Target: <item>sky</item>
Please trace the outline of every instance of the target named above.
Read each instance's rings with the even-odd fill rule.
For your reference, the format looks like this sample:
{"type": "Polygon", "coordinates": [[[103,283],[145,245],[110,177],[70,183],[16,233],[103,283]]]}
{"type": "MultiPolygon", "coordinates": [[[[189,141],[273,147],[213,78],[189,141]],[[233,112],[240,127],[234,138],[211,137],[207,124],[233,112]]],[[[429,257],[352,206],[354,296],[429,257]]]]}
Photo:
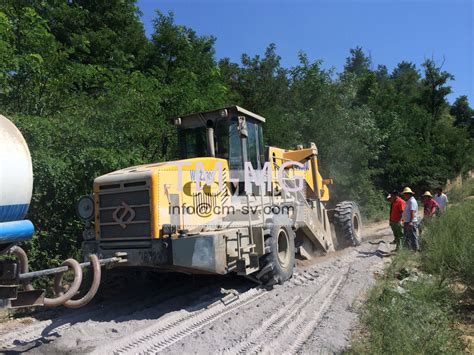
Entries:
{"type": "Polygon", "coordinates": [[[142,18],[148,37],[153,33],[152,21],[156,16],[155,10],[174,13],[176,23],[190,27],[200,35],[211,35],[217,38],[215,46],[217,59],[228,57],[235,62],[239,62],[243,52],[250,55],[263,54],[268,44],[275,43],[284,67],[290,67],[298,64],[298,52],[303,51],[313,60],[321,59],[325,68],[335,68],[336,72],[341,72],[350,48],[360,46],[371,56],[374,68],[383,63],[391,70],[402,60],[411,61],[419,68],[425,59],[433,58],[456,78],[451,84],[453,92],[448,98],[452,103],[457,96],[468,95],[471,106],[474,106],[474,7],[472,0],[285,0],[138,0],[137,4],[143,14],[142,18]]]}

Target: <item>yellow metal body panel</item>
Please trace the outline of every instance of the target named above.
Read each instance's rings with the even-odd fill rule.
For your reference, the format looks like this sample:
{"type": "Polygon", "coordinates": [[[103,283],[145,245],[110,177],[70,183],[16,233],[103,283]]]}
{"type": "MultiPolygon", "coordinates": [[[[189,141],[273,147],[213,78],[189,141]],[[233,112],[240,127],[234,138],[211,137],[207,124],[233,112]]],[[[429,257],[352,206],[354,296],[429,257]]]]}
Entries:
{"type": "MultiPolygon", "coordinates": [[[[158,220],[155,225],[156,230],[160,230],[163,224],[174,224],[171,220],[171,212],[180,210],[179,217],[179,223],[180,229],[186,229],[191,230],[200,228],[205,225],[214,221],[217,217],[214,213],[216,206],[222,207],[230,205],[230,193],[227,191],[228,187],[228,164],[226,160],[214,158],[196,158],[179,161],[185,165],[181,167],[182,176],[181,185],[179,187],[179,167],[171,162],[161,166],[153,172],[159,182],[157,200],[153,204],[155,211],[158,216],[158,220]],[[208,179],[212,179],[212,184],[208,187],[205,182],[201,180],[199,192],[196,181],[197,163],[201,164],[202,171],[206,174],[208,179]],[[219,192],[219,174],[222,170],[222,175],[223,191],[219,192]],[[178,201],[177,205],[172,206],[172,198],[173,194],[178,201]]],[[[219,215],[219,219],[225,216],[219,215]]]]}
{"type": "MultiPolygon", "coordinates": [[[[216,206],[220,206],[220,211],[225,212],[224,206],[230,206],[229,177],[228,161],[223,159],[206,157],[138,166],[117,171],[97,178],[94,184],[94,195],[96,206],[95,226],[96,230],[96,239],[100,239],[99,202],[101,185],[119,181],[123,182],[128,180],[131,173],[149,172],[150,177],[150,202],[151,238],[160,238],[162,226],[166,224],[177,225],[177,229],[198,229],[216,220],[215,211],[216,206]],[[201,171],[203,175],[200,191],[198,191],[195,180],[197,171],[201,171]],[[223,190],[219,192],[219,172],[222,172],[222,184],[223,190]],[[172,220],[172,210],[179,219],[179,224],[172,220]],[[210,186],[206,186],[205,175],[212,182],[210,186]],[[179,165],[181,165],[181,186],[179,186],[179,165]],[[173,201],[175,205],[171,206],[173,201]]],[[[222,213],[219,218],[225,217],[222,213]]]]}
{"type": "Polygon", "coordinates": [[[160,182],[158,174],[152,173],[151,176],[151,203],[151,208],[152,234],[152,238],[158,238],[160,235],[159,221],[160,223],[159,213],[158,209],[153,207],[159,205],[159,196],[158,198],[159,184],[160,182]]]}
{"type": "Polygon", "coordinates": [[[272,164],[272,171],[274,182],[278,184],[277,179],[278,168],[285,162],[296,161],[305,165],[304,169],[290,167],[286,169],[289,178],[296,176],[303,176],[305,179],[308,185],[320,200],[324,202],[329,201],[330,195],[327,184],[332,180],[328,179],[323,179],[319,171],[317,152],[316,148],[310,148],[298,150],[286,150],[274,147],[269,147],[269,159],[272,164]],[[312,165],[314,165],[317,185],[314,184],[312,165]]]}

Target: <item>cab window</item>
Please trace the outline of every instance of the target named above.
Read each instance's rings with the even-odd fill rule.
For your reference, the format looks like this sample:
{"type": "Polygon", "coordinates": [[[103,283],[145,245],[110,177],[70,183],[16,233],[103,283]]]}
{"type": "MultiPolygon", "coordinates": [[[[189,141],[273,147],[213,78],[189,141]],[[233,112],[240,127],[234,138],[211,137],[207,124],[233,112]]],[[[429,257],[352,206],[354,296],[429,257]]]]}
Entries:
{"type": "Polygon", "coordinates": [[[263,129],[261,124],[258,124],[258,143],[260,160],[260,164],[262,169],[265,161],[265,154],[263,138],[263,129]]]}
{"type": "Polygon", "coordinates": [[[179,129],[179,135],[180,155],[182,159],[200,157],[207,155],[206,132],[205,127],[198,127],[190,129],[179,129]]]}
{"type": "Polygon", "coordinates": [[[230,169],[242,169],[243,167],[242,151],[241,146],[241,141],[238,130],[238,122],[236,118],[232,118],[230,122],[229,129],[229,163],[230,169]]]}
{"type": "Polygon", "coordinates": [[[214,137],[216,157],[224,159],[229,159],[229,119],[221,119],[217,121],[214,131],[214,137]]]}
{"type": "Polygon", "coordinates": [[[247,122],[248,136],[247,143],[248,157],[254,169],[260,168],[258,166],[258,159],[259,161],[258,154],[258,124],[252,121],[248,120],[247,122]]]}
{"type": "MultiPolygon", "coordinates": [[[[207,152],[207,140],[206,129],[203,125],[202,127],[186,128],[181,128],[179,131],[179,141],[180,157],[183,159],[209,156],[209,152],[207,152]]],[[[221,119],[216,122],[214,129],[214,133],[215,153],[217,158],[229,159],[229,121],[226,119],[221,119]]]]}

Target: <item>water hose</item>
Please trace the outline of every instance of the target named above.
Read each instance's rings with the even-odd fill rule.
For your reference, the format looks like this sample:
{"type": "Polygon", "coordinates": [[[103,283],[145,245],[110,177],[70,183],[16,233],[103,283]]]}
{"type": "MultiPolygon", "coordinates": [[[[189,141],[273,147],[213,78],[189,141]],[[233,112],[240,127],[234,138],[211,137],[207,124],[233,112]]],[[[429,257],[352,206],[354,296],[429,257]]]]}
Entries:
{"type": "Polygon", "coordinates": [[[82,282],[82,269],[80,265],[76,260],[72,259],[66,259],[62,264],[63,266],[67,266],[73,270],[74,274],[74,279],[66,293],[63,293],[62,287],[61,285],[64,272],[56,273],[54,281],[54,286],[55,294],[59,297],[53,298],[44,297],[44,306],[49,307],[53,307],[61,305],[72,298],[77,293],[82,282]]]}
{"type": "MultiPolygon", "coordinates": [[[[93,272],[93,279],[92,284],[88,292],[81,298],[77,300],[69,299],[71,300],[65,301],[63,305],[68,308],[79,308],[86,305],[93,299],[97,292],[100,284],[101,278],[101,267],[100,262],[97,255],[91,254],[89,258],[93,272]]],[[[56,295],[61,293],[60,287],[55,289],[56,295]]]]}

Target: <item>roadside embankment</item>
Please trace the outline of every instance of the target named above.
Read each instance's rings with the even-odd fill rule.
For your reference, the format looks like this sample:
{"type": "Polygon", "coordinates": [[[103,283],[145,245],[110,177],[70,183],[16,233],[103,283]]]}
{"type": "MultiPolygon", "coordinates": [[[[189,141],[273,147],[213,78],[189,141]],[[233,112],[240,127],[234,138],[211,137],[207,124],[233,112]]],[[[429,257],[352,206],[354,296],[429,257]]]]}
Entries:
{"type": "Polygon", "coordinates": [[[452,204],[445,214],[429,222],[421,238],[422,250],[419,254],[404,249],[394,257],[393,262],[368,294],[365,302],[361,308],[362,317],[360,326],[354,331],[349,353],[445,353],[474,352],[474,314],[473,310],[474,252],[474,200],[470,196],[474,185],[472,181],[452,193],[452,204]]]}

